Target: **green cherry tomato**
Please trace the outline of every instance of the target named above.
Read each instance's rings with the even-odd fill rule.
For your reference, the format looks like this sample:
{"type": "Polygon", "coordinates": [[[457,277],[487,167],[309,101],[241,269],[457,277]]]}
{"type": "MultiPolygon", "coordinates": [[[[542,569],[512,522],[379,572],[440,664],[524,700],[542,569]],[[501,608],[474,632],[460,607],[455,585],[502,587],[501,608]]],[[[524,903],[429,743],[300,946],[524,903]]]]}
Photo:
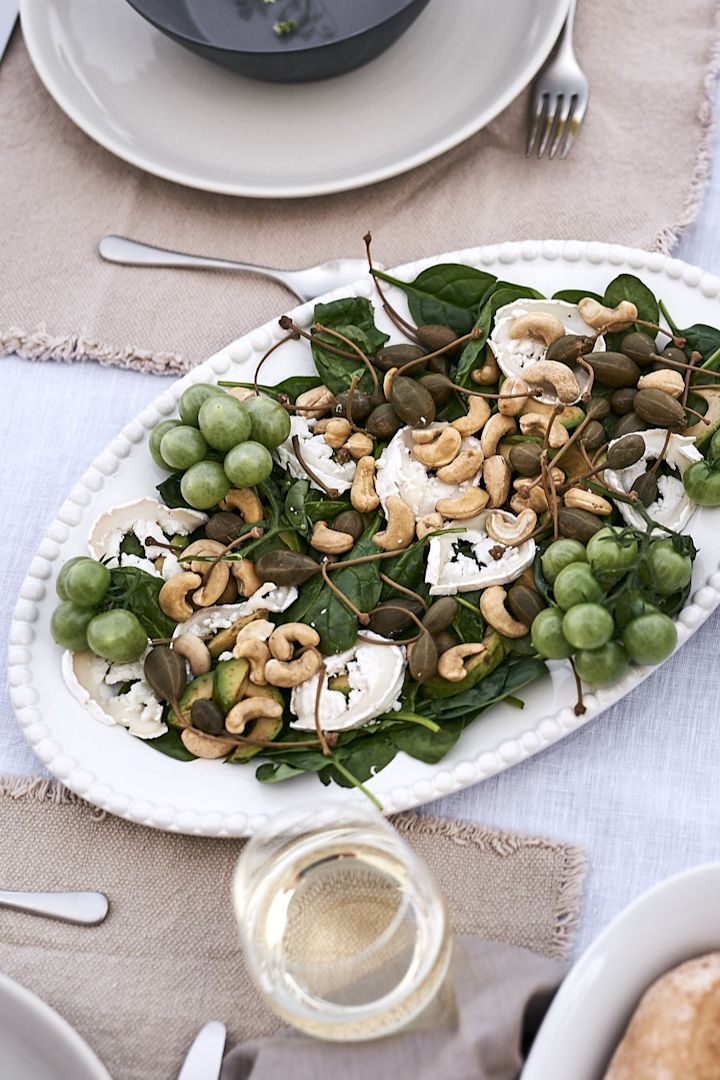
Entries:
{"type": "Polygon", "coordinates": [[[56,582],[56,590],[58,597],[62,600],[69,600],[65,587],[65,583],[68,575],[72,567],[86,558],[86,556],[76,556],[67,561],[62,567],[58,575],[56,582]]]}
{"type": "Polygon", "coordinates": [[[598,602],[603,596],[603,588],[593,575],[587,562],[578,562],[568,564],[560,571],[555,580],[553,587],[556,601],[561,608],[566,611],[577,604],[598,602]]]}
{"type": "Polygon", "coordinates": [[[268,479],[272,470],[272,458],[268,449],[256,441],[247,441],[231,449],[224,459],[224,469],[227,476],[235,487],[252,487],[268,479]]]}
{"type": "Polygon", "coordinates": [[[633,567],[636,561],[638,553],[637,543],[632,536],[627,535],[621,539],[622,530],[616,527],[608,526],[601,529],[592,536],[587,546],[587,559],[593,571],[600,577],[618,577],[633,567]]]}
{"type": "Polygon", "coordinates": [[[150,436],[149,443],[150,454],[157,465],[161,468],[167,471],[172,471],[172,467],[165,461],[160,453],[160,444],[164,435],[173,428],[181,426],[181,420],[170,419],[161,422],[154,428],[150,436]]]}
{"type": "Polygon", "coordinates": [[[147,634],[135,615],[126,609],[115,609],[95,615],[87,626],[87,643],[91,650],[97,655],[112,662],[130,662],[139,658],[146,649],[148,642],[147,634]]]}
{"type": "Polygon", "coordinates": [[[170,467],[177,470],[187,470],[205,457],[208,449],[207,442],[203,436],[196,428],[186,425],[181,425],[171,429],[164,434],[160,442],[160,454],[170,467]]]}
{"type": "Polygon", "coordinates": [[[661,613],[650,613],[638,617],[630,621],[624,629],[623,640],[629,658],[639,664],[655,665],[660,663],[670,655],[677,643],[677,632],[674,624],[669,617],[661,613]]]}
{"type": "Polygon", "coordinates": [[[63,601],[55,610],[51,618],[51,633],[55,642],[62,647],[74,651],[82,651],[88,649],[87,629],[90,622],[94,617],[92,610],[78,607],[69,601],[63,601]]]}
{"type": "Polygon", "coordinates": [[[625,592],[620,597],[616,605],[614,615],[617,626],[622,629],[632,620],[644,615],[658,612],[658,607],[643,598],[641,594],[633,592],[625,592]]]}
{"type": "Polygon", "coordinates": [[[720,506],[720,470],[715,470],[711,468],[707,461],[697,461],[688,468],[683,477],[683,482],[688,496],[696,503],[701,506],[714,507],[720,506]]]}
{"type": "Polygon", "coordinates": [[[537,652],[545,659],[559,660],[566,659],[572,654],[572,647],[564,636],[562,629],[563,613],[557,608],[549,607],[540,612],[533,621],[531,628],[531,641],[537,652]]]}
{"type": "Polygon", "coordinates": [[[567,640],[575,649],[590,650],[600,648],[610,640],[614,631],[614,621],[608,610],[598,603],[581,603],[566,611],[562,623],[562,630],[567,640]]]}
{"type": "Polygon", "coordinates": [[[689,584],[692,574],[692,561],[689,556],[680,554],[675,549],[670,538],[656,541],[649,546],[646,561],[644,568],[651,584],[657,593],[663,596],[670,595],[684,588],[689,584]]]}
{"type": "Polygon", "coordinates": [[[623,645],[616,641],[609,641],[600,648],[578,651],[575,655],[574,660],[577,671],[581,678],[593,689],[614,683],[618,681],[627,667],[628,659],[623,645]]]}
{"type": "Polygon", "coordinates": [[[289,437],[291,428],[289,413],[280,403],[267,397],[257,396],[245,402],[252,424],[252,439],[269,449],[277,447],[289,437]]]}
{"type": "Polygon", "coordinates": [[[541,557],[541,564],[544,577],[549,584],[553,584],[558,575],[563,568],[571,563],[586,562],[587,557],[585,547],[579,540],[564,538],[551,543],[541,557]]]}
{"type": "Polygon", "coordinates": [[[178,410],[184,425],[197,426],[199,410],[206,399],[213,395],[224,395],[226,391],[216,385],[207,383],[196,383],[185,390],[181,397],[178,410]]]}
{"type": "Polygon", "coordinates": [[[191,467],[183,476],[181,482],[181,493],[186,502],[194,508],[203,510],[208,509],[218,504],[227,494],[231,486],[230,482],[220,463],[208,460],[199,462],[191,467]]]}
{"type": "Polygon", "coordinates": [[[221,395],[212,395],[203,402],[198,414],[198,422],[200,430],[210,446],[222,452],[227,452],[234,446],[249,438],[251,431],[251,420],[245,405],[232,396],[225,394],[221,395]]]}
{"type": "Polygon", "coordinates": [[[94,608],[102,602],[109,588],[111,577],[109,569],[103,564],[91,558],[79,558],[68,570],[64,579],[64,589],[67,599],[73,602],[77,607],[86,608],[94,608]]]}

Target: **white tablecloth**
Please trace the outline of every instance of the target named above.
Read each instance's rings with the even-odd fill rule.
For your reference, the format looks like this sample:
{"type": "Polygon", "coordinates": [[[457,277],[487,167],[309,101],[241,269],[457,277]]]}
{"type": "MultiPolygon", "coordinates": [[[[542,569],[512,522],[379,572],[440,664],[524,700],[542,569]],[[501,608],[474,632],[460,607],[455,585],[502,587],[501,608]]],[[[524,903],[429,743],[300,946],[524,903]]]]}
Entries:
{"type": "MultiPolygon", "coordinates": [[[[650,885],[686,867],[720,858],[720,799],[717,792],[720,769],[720,679],[717,648],[720,616],[716,614],[672,660],[617,706],[545,752],[495,778],[429,806],[431,812],[578,842],[588,849],[590,865],[584,916],[577,944],[579,951],[630,901],[650,885]]],[[[0,622],[0,655],[5,655],[8,624],[14,601],[32,554],[67,491],[119,429],[168,384],[164,379],[90,365],[34,364],[11,357],[2,361],[4,410],[0,434],[0,500],[3,507],[0,553],[5,601],[0,622]]],[[[698,223],[685,237],[676,254],[720,274],[720,143],[717,139],[714,176],[698,223]]],[[[42,770],[17,727],[7,690],[0,691],[0,773],[33,774],[42,770]]]]}

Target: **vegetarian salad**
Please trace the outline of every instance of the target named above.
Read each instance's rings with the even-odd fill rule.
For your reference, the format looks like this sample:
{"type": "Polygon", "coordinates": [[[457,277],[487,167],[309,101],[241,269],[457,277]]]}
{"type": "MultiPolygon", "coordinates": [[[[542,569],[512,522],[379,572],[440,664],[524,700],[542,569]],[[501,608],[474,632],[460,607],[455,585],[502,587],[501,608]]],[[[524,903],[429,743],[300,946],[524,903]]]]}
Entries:
{"type": "Polygon", "coordinates": [[[68,688],[98,722],[122,725],[151,747],[180,760],[215,759],[252,766],[259,781],[272,784],[312,771],[326,784],[363,787],[401,751],[427,763],[438,763],[482,712],[501,700],[522,707],[521,689],[544,675],[550,662],[570,664],[576,676],[578,715],[584,711],[583,690],[615,683],[631,664],[658,665],[678,641],[673,620],[688,598],[696,547],[684,530],[697,506],[720,506],[720,331],[700,324],[682,330],[639,278],[622,274],[601,295],[573,288],[549,297],[468,266],[439,263],[407,283],[373,267],[367,238],[368,260],[382,306],[398,331],[392,340],[376,326],[374,304],[357,296],[317,305],[309,331],[283,317],[284,336],[262,359],[251,382],[196,383],[183,391],[178,418],[161,421],[149,438],[151,458],[168,476],[153,495],[104,513],[92,528],[88,551],[62,566],[52,627],[68,688]],[[288,340],[305,339],[318,374],[262,384],[263,361],[288,340]],[[387,281],[406,293],[410,320],[397,313],[382,289],[387,281]]]}

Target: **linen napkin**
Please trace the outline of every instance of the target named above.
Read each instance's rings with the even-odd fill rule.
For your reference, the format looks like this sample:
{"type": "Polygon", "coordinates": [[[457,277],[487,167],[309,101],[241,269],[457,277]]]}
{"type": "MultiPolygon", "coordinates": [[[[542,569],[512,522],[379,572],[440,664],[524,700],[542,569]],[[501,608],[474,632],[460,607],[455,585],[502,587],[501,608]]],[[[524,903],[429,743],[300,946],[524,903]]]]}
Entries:
{"type": "Polygon", "coordinates": [[[383,1080],[438,1080],[516,1080],[532,1038],[566,970],[566,965],[519,947],[463,935],[455,939],[452,963],[439,1016],[433,1004],[427,1009],[435,1022],[418,1023],[390,1037],[364,1042],[340,1043],[319,1041],[287,1029],[273,1037],[248,1041],[234,1048],[224,1059],[220,1080],[273,1080],[285,1076],[298,1080],[315,1080],[319,1077],[337,1077],[346,1080],[383,1080]]]}

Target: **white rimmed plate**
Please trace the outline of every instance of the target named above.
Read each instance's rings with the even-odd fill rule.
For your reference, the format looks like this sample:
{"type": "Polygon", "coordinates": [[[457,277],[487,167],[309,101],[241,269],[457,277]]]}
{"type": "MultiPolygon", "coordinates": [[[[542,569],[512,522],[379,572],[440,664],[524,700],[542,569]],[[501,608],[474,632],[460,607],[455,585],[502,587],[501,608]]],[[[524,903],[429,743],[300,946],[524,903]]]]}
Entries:
{"type": "Polygon", "coordinates": [[[576,963],[558,991],[540,1029],[522,1074],[522,1080],[544,1080],[566,1077],[576,1080],[597,1080],[601,1077],[641,996],[657,978],[680,963],[720,947],[720,862],[697,867],[671,878],[650,889],[626,908],[603,932],[576,963]]]}
{"type": "MultiPolygon", "coordinates": [[[[183,764],[157,753],[122,729],[99,726],[72,698],[61,680],[59,651],[50,638],[49,620],[56,601],[53,582],[64,560],[83,551],[92,521],[111,506],[147,495],[164,475],[152,463],[147,448],[149,433],[158,421],[173,414],[183,389],[192,382],[223,378],[247,381],[265,350],[283,334],[274,322],[235,342],[168,389],[119,434],[72,489],[37,552],[21,590],[10,634],[9,677],[16,714],[27,738],[43,762],[68,787],[103,809],[144,824],[171,830],[212,835],[243,835],[252,831],[265,814],[322,799],[325,791],[314,776],[275,785],[258,784],[252,768],[201,761],[183,764]]],[[[499,704],[466,730],[453,751],[435,767],[400,755],[369,784],[389,813],[406,809],[471,785],[528,758],[600,714],[649,675],[652,669],[633,667],[617,685],[587,696],[585,716],[574,715],[574,684],[567,665],[559,665],[551,676],[523,691],[525,710],[499,704]]],[[[720,280],[684,263],[656,254],[606,244],[544,241],[507,244],[451,253],[400,267],[399,276],[410,278],[429,265],[442,261],[463,262],[486,269],[503,278],[535,286],[549,295],[562,288],[577,287],[599,292],[620,272],[637,273],[668,305],[680,324],[720,322],[720,280]]],[[[720,603],[717,538],[719,512],[698,510],[689,526],[700,551],[695,563],[692,600],[677,620],[680,645],[720,603]]],[[[265,372],[268,382],[312,369],[308,347],[302,342],[290,342],[271,356],[265,372]]],[[[329,299],[354,294],[372,297],[373,287],[368,280],[330,294],[329,299]]],[[[307,326],[312,320],[312,305],[302,305],[292,314],[298,323],[307,326]]],[[[379,326],[396,334],[382,312],[376,313],[379,326]]],[[[355,792],[338,788],[338,798],[363,798],[355,792]]],[[[393,301],[403,310],[402,294],[392,289],[393,301]]]]}
{"type": "Polygon", "coordinates": [[[0,975],[0,1062],[2,1075],[13,1080],[83,1080],[110,1080],[109,1073],[76,1031],[50,1007],[28,990],[4,975],[0,975]]]}
{"type": "Polygon", "coordinates": [[[486,125],[513,100],[536,73],[559,34],[568,0],[433,0],[408,32],[387,52],[364,67],[333,80],[299,85],[277,85],[244,79],[195,56],[154,29],[123,0],[21,0],[23,34],[35,68],[56,102],[81,129],[112,153],[149,172],[184,185],[227,194],[269,198],[317,195],[366,185],[406,171],[450,149],[486,125]]]}

